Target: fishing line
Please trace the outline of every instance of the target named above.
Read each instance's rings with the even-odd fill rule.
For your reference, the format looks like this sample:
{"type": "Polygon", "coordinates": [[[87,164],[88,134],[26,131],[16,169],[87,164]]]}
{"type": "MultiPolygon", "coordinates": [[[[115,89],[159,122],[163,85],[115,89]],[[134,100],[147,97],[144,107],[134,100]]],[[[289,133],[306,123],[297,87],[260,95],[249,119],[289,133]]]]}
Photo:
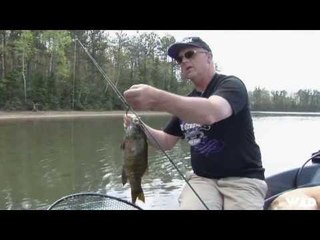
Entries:
{"type": "Polygon", "coordinates": [[[120,99],[126,106],[128,108],[130,108],[130,106],[117,88],[111,80],[102,69],[96,61],[91,55],[88,51],[83,45],[80,41],[80,40],[76,38],[74,41],[78,41],[80,45],[85,51],[89,57],[93,62],[96,67],[97,67],[99,71],[103,76],[104,78],[107,82],[112,88],[120,99]]]}
{"type": "Polygon", "coordinates": [[[150,132],[147,128],[145,123],[143,122],[139,116],[128,103],[121,93],[117,88],[110,78],[107,75],[88,51],[83,45],[78,38],[75,38],[73,42],[78,41],[80,45],[85,51],[94,64],[107,82],[115,92],[116,94],[125,106],[126,108],[126,115],[128,111],[130,111],[136,116],[139,121],[141,126],[148,134],[156,144],[158,148],[168,159],[190,188],[201,202],[207,210],[209,210],[208,206],[203,201],[195,190],[191,185],[188,180],[187,180],[179,169],[169,156],[162,148],[160,144],[150,132]]]}

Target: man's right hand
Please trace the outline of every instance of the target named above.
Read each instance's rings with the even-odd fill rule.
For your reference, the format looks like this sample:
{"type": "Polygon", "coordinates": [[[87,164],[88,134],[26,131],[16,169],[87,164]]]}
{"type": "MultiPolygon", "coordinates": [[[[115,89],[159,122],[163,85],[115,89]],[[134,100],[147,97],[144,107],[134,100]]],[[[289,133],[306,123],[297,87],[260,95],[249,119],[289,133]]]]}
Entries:
{"type": "Polygon", "coordinates": [[[157,88],[144,84],[137,84],[133,85],[127,90],[123,93],[125,98],[129,104],[130,104],[133,109],[142,111],[143,110],[147,111],[150,110],[158,110],[156,107],[158,106],[160,97],[159,96],[163,91],[157,88]]]}

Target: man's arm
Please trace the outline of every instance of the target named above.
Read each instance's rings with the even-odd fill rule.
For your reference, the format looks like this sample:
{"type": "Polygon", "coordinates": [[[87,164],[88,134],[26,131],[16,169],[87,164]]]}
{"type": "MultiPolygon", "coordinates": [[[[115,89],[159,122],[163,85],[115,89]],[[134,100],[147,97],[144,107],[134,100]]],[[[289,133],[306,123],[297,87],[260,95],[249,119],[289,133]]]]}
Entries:
{"type": "Polygon", "coordinates": [[[127,89],[124,94],[129,103],[133,106],[134,109],[141,110],[152,110],[168,112],[187,122],[190,122],[202,124],[212,124],[222,120],[232,115],[232,109],[228,101],[221,97],[215,95],[208,98],[194,97],[186,97],[175,94],[149,86],[149,85],[140,84],[132,86],[128,91],[127,89]]]}
{"type": "Polygon", "coordinates": [[[166,133],[164,131],[155,129],[145,124],[146,129],[145,132],[151,145],[156,148],[159,149],[165,150],[169,150],[173,148],[180,138],[166,133]]]}
{"type": "Polygon", "coordinates": [[[166,111],[172,114],[177,116],[187,122],[193,122],[201,124],[212,124],[216,122],[220,121],[232,115],[232,110],[230,105],[227,100],[219,96],[212,96],[208,98],[194,97],[187,97],[174,94],[160,90],[158,98],[160,99],[155,105],[155,109],[161,111],[166,111]]]}

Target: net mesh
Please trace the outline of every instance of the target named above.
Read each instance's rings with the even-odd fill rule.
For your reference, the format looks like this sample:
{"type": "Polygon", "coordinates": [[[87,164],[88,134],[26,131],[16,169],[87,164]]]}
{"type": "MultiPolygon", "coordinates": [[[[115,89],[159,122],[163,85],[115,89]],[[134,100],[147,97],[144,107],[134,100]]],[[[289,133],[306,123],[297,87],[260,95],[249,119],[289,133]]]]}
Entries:
{"type": "Polygon", "coordinates": [[[95,193],[78,193],[69,195],[62,198],[53,203],[47,210],[142,210],[141,208],[125,200],[115,197],[103,194],[95,193]]]}

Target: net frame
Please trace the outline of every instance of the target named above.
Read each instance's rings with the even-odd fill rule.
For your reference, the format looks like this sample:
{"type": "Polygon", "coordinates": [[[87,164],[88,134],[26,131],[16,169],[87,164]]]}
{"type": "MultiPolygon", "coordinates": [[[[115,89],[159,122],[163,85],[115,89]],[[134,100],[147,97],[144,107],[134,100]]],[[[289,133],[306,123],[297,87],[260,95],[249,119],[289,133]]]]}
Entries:
{"type": "Polygon", "coordinates": [[[46,210],[144,210],[142,208],[130,202],[123,199],[105,194],[98,193],[92,192],[82,192],[80,193],[76,193],[64,196],[52,203],[46,210]],[[95,209],[95,203],[100,202],[101,206],[106,205],[101,209],[95,209]],[[100,201],[90,201],[86,202],[86,198],[90,199],[90,197],[94,197],[100,201]],[[78,205],[73,203],[78,202],[78,205]],[[112,207],[113,204],[116,207],[112,207]]]}

